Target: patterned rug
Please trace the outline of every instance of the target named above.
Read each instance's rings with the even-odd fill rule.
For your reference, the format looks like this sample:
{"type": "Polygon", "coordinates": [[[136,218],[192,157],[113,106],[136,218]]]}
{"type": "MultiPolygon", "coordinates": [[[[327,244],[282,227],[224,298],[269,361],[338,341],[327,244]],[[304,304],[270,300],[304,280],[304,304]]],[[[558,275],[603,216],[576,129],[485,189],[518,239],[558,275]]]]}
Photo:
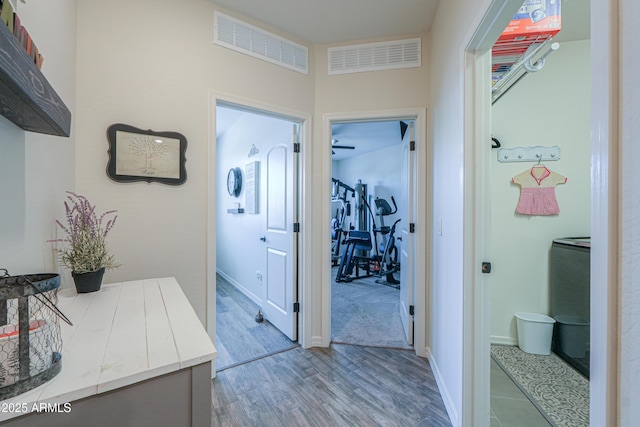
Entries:
{"type": "Polygon", "coordinates": [[[491,350],[492,357],[554,427],[589,427],[589,381],[560,358],[553,353],[548,356],[525,353],[516,346],[492,345],[491,350]]]}

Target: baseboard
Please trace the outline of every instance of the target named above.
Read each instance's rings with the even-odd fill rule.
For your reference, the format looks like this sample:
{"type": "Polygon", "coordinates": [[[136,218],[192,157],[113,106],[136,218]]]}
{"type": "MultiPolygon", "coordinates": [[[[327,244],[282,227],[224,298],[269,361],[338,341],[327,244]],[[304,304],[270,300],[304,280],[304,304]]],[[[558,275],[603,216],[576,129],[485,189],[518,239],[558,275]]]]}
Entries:
{"type": "Polygon", "coordinates": [[[426,351],[428,355],[427,358],[436,381],[442,399],[453,427],[461,427],[457,411],[455,410],[455,406],[440,372],[438,368],[438,363],[428,347],[426,351]]]}
{"type": "Polygon", "coordinates": [[[504,336],[496,336],[492,335],[490,338],[490,343],[492,344],[503,345],[507,345],[514,346],[518,344],[518,342],[517,338],[510,337],[504,336]]]}
{"type": "Polygon", "coordinates": [[[218,274],[226,280],[231,284],[238,290],[254,302],[254,303],[260,307],[263,305],[263,300],[253,293],[246,288],[245,287],[222,271],[217,269],[216,272],[218,274]]]}
{"type": "Polygon", "coordinates": [[[328,346],[324,344],[324,341],[322,336],[313,336],[311,339],[311,347],[326,347],[328,346]]]}

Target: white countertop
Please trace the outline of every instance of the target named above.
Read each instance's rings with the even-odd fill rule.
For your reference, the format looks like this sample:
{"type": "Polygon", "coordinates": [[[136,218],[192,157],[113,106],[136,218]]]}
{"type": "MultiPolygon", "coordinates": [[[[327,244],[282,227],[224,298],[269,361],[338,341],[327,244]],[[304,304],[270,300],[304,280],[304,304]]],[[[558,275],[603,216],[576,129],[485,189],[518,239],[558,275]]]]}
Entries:
{"type": "MultiPolygon", "coordinates": [[[[73,288],[59,291],[59,308],[72,321],[73,327],[60,320],[63,344],[62,349],[62,368],[60,373],[50,381],[25,393],[0,402],[5,408],[11,403],[27,404],[29,408],[35,403],[65,403],[102,393],[213,360],[217,355],[216,349],[175,278],[160,278],[103,285],[100,291],[78,295],[73,288]]],[[[24,414],[13,411],[0,411],[0,422],[24,414]]]]}

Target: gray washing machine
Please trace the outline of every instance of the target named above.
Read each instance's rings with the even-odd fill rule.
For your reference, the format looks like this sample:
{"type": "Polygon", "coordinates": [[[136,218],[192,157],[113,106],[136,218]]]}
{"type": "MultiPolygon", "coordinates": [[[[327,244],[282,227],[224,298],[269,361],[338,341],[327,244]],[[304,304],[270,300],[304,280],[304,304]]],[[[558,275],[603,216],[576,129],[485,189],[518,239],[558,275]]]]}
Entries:
{"type": "Polygon", "coordinates": [[[556,320],[552,343],[552,350],[585,376],[589,378],[590,344],[590,250],[591,244],[589,236],[578,238],[560,238],[553,241],[550,253],[550,306],[551,316],[556,320]]]}

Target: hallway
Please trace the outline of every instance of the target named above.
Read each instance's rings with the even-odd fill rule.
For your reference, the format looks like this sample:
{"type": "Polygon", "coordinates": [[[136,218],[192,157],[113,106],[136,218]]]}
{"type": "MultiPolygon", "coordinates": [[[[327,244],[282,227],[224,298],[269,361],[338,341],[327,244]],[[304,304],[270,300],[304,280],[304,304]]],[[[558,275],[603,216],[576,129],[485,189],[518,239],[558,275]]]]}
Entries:
{"type": "Polygon", "coordinates": [[[451,425],[428,362],[408,350],[390,349],[334,344],[329,348],[315,348],[307,350],[300,347],[224,370],[212,382],[213,426],[371,426],[388,425],[434,427],[447,427],[451,425]]]}

